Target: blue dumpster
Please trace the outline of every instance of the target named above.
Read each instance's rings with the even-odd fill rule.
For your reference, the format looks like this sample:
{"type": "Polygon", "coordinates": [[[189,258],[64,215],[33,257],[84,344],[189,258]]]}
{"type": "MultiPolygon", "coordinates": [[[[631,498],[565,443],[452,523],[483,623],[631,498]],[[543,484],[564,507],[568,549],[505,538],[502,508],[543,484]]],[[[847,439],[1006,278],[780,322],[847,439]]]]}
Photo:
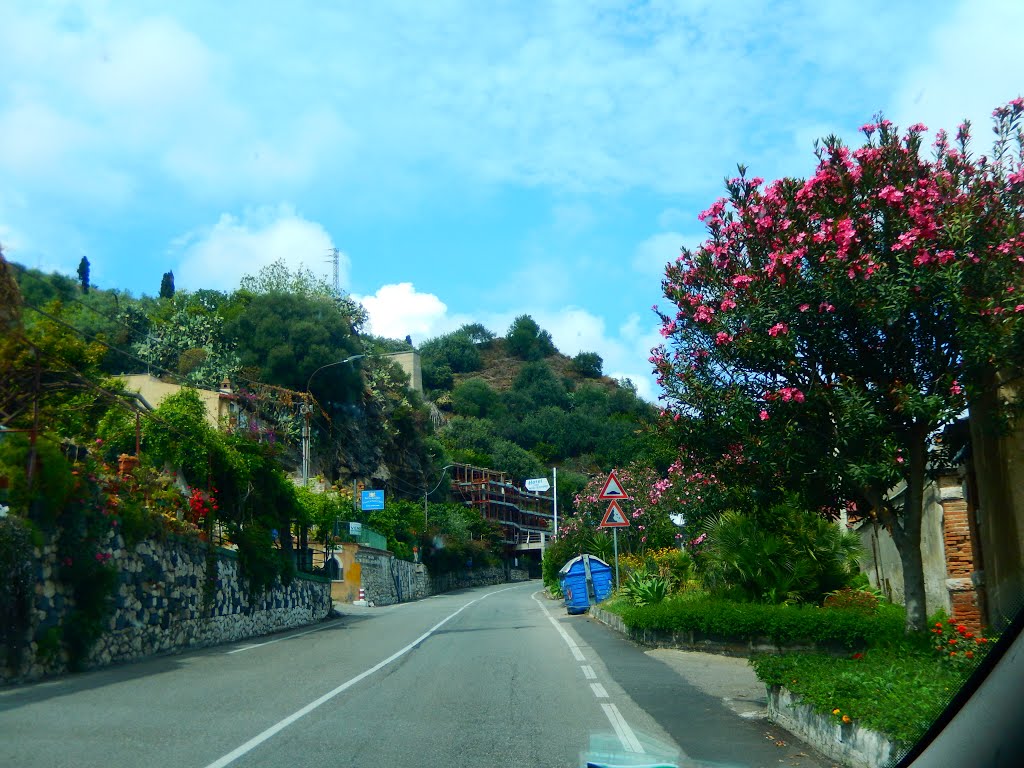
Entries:
{"type": "Polygon", "coordinates": [[[598,557],[584,553],[567,562],[559,571],[559,579],[568,614],[578,614],[585,613],[591,604],[595,604],[607,598],[612,593],[612,568],[598,557]]]}

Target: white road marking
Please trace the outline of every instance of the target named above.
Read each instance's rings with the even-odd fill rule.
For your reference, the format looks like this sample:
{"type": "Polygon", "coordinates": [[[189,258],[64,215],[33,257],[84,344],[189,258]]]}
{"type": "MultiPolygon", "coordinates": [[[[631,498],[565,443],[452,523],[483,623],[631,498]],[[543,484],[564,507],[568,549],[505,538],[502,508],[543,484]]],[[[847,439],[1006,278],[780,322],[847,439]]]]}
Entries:
{"type": "Polygon", "coordinates": [[[615,732],[626,751],[637,753],[644,753],[645,751],[631,728],[621,714],[615,704],[604,703],[601,705],[615,732]]]}
{"type": "MultiPolygon", "coordinates": [[[[645,751],[631,728],[619,711],[615,704],[603,703],[601,705],[624,749],[629,752],[644,754],[645,751]]],[[[555,620],[541,600],[537,596],[538,592],[530,596],[538,605],[569,647],[577,661],[583,661],[585,658],[576,642],[571,638],[563,627],[555,620]]],[[[608,693],[601,683],[590,683],[592,690],[596,698],[608,698],[608,693]]],[[[596,675],[591,665],[583,665],[582,668],[587,679],[596,679],[596,675]]]]}
{"type": "Polygon", "coordinates": [[[252,750],[285,728],[329,701],[349,688],[403,656],[433,634],[442,626],[470,606],[495,594],[515,588],[507,587],[484,595],[467,603],[443,619],[413,641],[387,658],[335,688],[257,735],[234,750],[206,766],[205,768],[224,768],[252,750]]]}
{"type": "Polygon", "coordinates": [[[574,639],[570,637],[566,631],[550,614],[545,606],[537,597],[535,593],[532,597],[561,636],[572,652],[574,657],[578,661],[584,661],[585,658],[574,639]]]}
{"type": "Polygon", "coordinates": [[[227,655],[249,650],[265,646],[287,640],[303,636],[326,629],[335,624],[337,622],[332,622],[328,625],[322,626],[313,629],[283,637],[278,638],[266,642],[249,645],[226,652],[227,655]]]}

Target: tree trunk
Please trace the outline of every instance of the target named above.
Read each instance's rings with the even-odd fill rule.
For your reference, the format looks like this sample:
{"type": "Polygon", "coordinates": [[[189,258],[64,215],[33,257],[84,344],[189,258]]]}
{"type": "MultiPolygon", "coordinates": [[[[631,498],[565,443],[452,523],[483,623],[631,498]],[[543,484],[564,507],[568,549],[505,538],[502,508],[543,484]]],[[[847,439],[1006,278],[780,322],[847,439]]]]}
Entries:
{"type": "Polygon", "coordinates": [[[924,630],[927,620],[924,572],[921,551],[921,538],[927,451],[925,434],[916,428],[908,444],[909,477],[900,524],[893,526],[893,538],[900,555],[903,573],[907,632],[924,630]]]}

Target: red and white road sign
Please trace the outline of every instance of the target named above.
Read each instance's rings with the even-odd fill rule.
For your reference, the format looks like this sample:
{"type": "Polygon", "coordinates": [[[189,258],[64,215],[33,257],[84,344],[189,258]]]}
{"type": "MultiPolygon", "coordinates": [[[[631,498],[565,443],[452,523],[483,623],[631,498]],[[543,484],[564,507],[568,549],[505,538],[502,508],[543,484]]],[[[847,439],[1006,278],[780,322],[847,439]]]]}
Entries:
{"type": "Polygon", "coordinates": [[[630,523],[619,506],[617,500],[612,500],[598,528],[608,528],[629,527],[630,523]]]}
{"type": "Polygon", "coordinates": [[[624,500],[630,498],[618,479],[615,470],[612,470],[609,475],[598,498],[604,500],[624,500]]]}

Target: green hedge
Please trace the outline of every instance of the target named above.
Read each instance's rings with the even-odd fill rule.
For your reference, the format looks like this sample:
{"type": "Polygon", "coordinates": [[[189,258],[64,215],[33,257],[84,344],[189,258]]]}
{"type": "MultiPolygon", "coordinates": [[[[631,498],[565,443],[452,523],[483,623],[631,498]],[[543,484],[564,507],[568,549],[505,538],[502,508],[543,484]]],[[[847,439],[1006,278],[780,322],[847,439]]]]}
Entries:
{"type": "Polygon", "coordinates": [[[704,597],[675,596],[657,604],[638,607],[625,601],[612,601],[604,607],[621,616],[627,628],[635,630],[650,630],[670,633],[693,632],[708,638],[724,641],[746,641],[766,638],[778,644],[808,644],[854,648],[899,643],[904,635],[904,612],[901,607],[888,604],[880,606],[877,613],[870,615],[855,610],[801,606],[742,603],[704,597]]]}

